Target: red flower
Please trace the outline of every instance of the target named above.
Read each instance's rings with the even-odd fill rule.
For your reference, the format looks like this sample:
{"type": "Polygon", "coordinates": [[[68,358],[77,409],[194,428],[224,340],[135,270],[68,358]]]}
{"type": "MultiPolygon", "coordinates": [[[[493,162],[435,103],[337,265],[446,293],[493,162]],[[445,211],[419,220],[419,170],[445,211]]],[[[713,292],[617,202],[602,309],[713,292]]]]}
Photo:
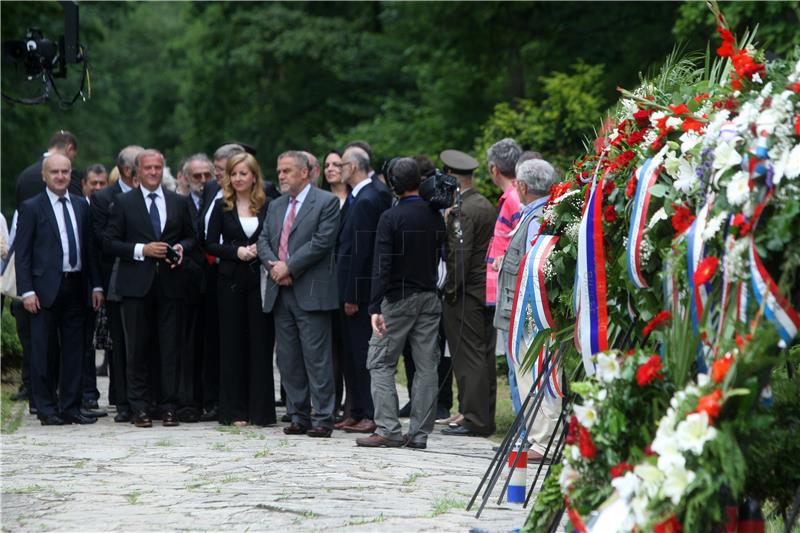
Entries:
{"type": "Polygon", "coordinates": [[[578,432],[580,425],[578,421],[576,416],[572,415],[569,422],[567,437],[566,435],[565,442],[566,444],[573,445],[577,443],[578,437],[578,432]]]}
{"type": "Polygon", "coordinates": [[[552,185],[550,191],[550,200],[551,202],[561,196],[568,191],[572,187],[572,183],[568,181],[565,181],[552,185]]]}
{"type": "Polygon", "coordinates": [[[731,88],[735,90],[741,90],[742,88],[742,84],[740,80],[736,79],[732,79],[731,82],[731,88]]]}
{"type": "Polygon", "coordinates": [[[731,43],[729,42],[724,42],[716,51],[719,57],[730,57],[734,55],[735,51],[731,43]]]}
{"type": "Polygon", "coordinates": [[[649,335],[652,331],[660,326],[672,318],[671,312],[667,311],[661,311],[648,322],[643,329],[642,333],[645,336],[649,335]]]}
{"type": "Polygon", "coordinates": [[[644,140],[647,129],[642,129],[644,130],[637,131],[630,134],[627,139],[628,146],[635,146],[639,144],[644,140]]]}
{"type": "Polygon", "coordinates": [[[648,109],[642,109],[632,114],[637,123],[638,127],[644,127],[649,125],[649,119],[652,111],[648,109]]]}
{"type": "Polygon", "coordinates": [[[655,525],[653,531],[655,533],[680,533],[683,531],[683,527],[674,514],[671,514],[669,518],[655,525]]]}
{"type": "Polygon", "coordinates": [[[651,446],[649,443],[644,449],[643,451],[645,455],[645,456],[649,457],[658,456],[658,454],[652,450],[651,446]]]}
{"type": "Polygon", "coordinates": [[[740,79],[744,79],[751,80],[754,74],[759,73],[763,73],[765,70],[765,65],[754,62],[753,58],[749,56],[746,50],[741,49],[734,55],[731,58],[734,68],[740,79]]]}
{"type": "Polygon", "coordinates": [[[752,227],[751,223],[747,221],[745,215],[741,213],[737,213],[733,218],[731,225],[736,228],[740,237],[747,235],[750,231],[752,227]]]}
{"type": "Polygon", "coordinates": [[[604,207],[603,213],[603,217],[606,222],[612,223],[616,221],[617,217],[617,213],[615,208],[613,204],[609,204],[604,207]]]}
{"type": "Polygon", "coordinates": [[[722,393],[720,389],[715,389],[712,393],[701,397],[698,401],[698,404],[695,412],[699,413],[706,412],[711,422],[719,416],[721,409],[721,403],[722,393]]]}
{"type": "Polygon", "coordinates": [[[686,117],[683,121],[681,127],[684,132],[694,131],[698,133],[703,126],[703,123],[699,121],[692,117],[686,117]]]}
{"type": "Polygon", "coordinates": [[[635,193],[637,185],[637,179],[634,171],[631,178],[627,181],[625,194],[627,198],[631,198],[635,193]]]}
{"type": "Polygon", "coordinates": [[[644,363],[637,368],[636,379],[638,384],[643,387],[647,385],[655,379],[663,379],[663,374],[661,373],[662,367],[660,356],[656,354],[654,354],[644,363]]]}
{"type": "Polygon", "coordinates": [[[629,150],[624,152],[617,157],[615,161],[619,168],[623,168],[629,164],[635,157],[635,153],[629,150]]]}
{"type": "Polygon", "coordinates": [[[671,111],[672,111],[674,115],[680,115],[689,114],[691,113],[687,106],[684,104],[680,104],[676,106],[670,105],[668,106],[671,111]]]}
{"type": "MultiPolygon", "coordinates": [[[[795,118],[794,128],[796,135],[800,136],[800,114],[797,114],[795,118]]],[[[800,82],[797,83],[800,84],[800,82]]]]}
{"type": "Polygon", "coordinates": [[[627,472],[633,470],[633,466],[626,462],[621,462],[614,466],[610,467],[610,474],[612,478],[616,478],[622,476],[627,472]]]}
{"type": "Polygon", "coordinates": [[[597,448],[591,438],[589,431],[584,426],[579,426],[578,433],[578,444],[581,456],[587,459],[594,459],[597,454],[597,448]]]}
{"type": "Polygon", "coordinates": [[[606,196],[610,195],[614,190],[615,190],[616,186],[615,182],[611,179],[606,179],[603,184],[603,195],[606,196]]]}
{"type": "Polygon", "coordinates": [[[735,41],[735,39],[732,33],[727,29],[721,26],[717,26],[717,31],[720,35],[723,41],[731,43],[735,41]]]}
{"type": "Polygon", "coordinates": [[[693,98],[694,101],[699,103],[700,102],[701,102],[709,97],[709,93],[705,92],[703,93],[698,95],[693,98]]]}
{"type": "Polygon", "coordinates": [[[786,86],[786,88],[795,92],[799,92],[800,94],[800,81],[792,83],[786,86]]]}
{"type": "Polygon", "coordinates": [[[709,256],[700,261],[693,277],[694,284],[698,286],[708,282],[713,277],[717,270],[719,263],[719,259],[713,256],[709,256]]]}
{"type": "Polygon", "coordinates": [[[733,355],[728,351],[723,357],[717,360],[712,364],[711,373],[711,379],[716,383],[722,382],[726,376],[733,362],[733,355]]]}
{"type": "Polygon", "coordinates": [[[671,219],[671,222],[676,234],[681,234],[690,226],[695,219],[695,216],[691,212],[688,207],[678,204],[673,203],[672,207],[675,211],[671,219]]]}

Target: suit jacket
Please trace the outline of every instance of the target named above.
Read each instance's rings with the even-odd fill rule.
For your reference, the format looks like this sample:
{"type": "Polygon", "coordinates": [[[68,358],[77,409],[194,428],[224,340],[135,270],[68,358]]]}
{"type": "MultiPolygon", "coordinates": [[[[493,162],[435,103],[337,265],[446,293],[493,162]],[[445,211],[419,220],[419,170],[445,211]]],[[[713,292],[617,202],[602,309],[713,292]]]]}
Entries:
{"type": "Polygon", "coordinates": [[[207,245],[208,252],[220,259],[218,270],[220,276],[239,287],[244,288],[260,284],[260,263],[257,258],[249,262],[244,262],[238,258],[237,251],[240,246],[248,246],[257,242],[261,233],[269,202],[263,206],[257,215],[259,223],[258,229],[248,238],[242,227],[237,209],[225,210],[224,200],[219,199],[215,204],[209,222],[207,245]],[[219,243],[221,235],[223,243],[219,243]]]}
{"type": "Polygon", "coordinates": [[[342,302],[364,304],[368,304],[370,300],[373,254],[376,229],[381,214],[390,206],[375,186],[374,181],[365,186],[343,212],[339,233],[336,257],[339,300],[342,302]]]}
{"type": "MultiPolygon", "coordinates": [[[[339,223],[339,199],[332,194],[311,185],[305,200],[297,213],[288,240],[288,268],[293,280],[293,287],[299,307],[306,311],[332,310],[338,308],[334,253],[339,223]]],[[[278,252],[281,232],[286,211],[289,206],[289,195],[284,195],[269,203],[265,220],[257,244],[259,259],[269,271],[268,261],[278,261],[278,252]]],[[[268,277],[263,301],[265,312],[271,312],[279,291],[279,286],[268,277]]]]}
{"type": "Polygon", "coordinates": [[[110,213],[114,203],[119,195],[124,194],[118,181],[92,194],[90,205],[90,216],[91,224],[93,229],[92,236],[96,250],[100,251],[100,270],[102,278],[104,291],[108,292],[110,278],[116,258],[113,255],[103,252],[103,236],[109,221],[110,213]]]}
{"type": "MultiPolygon", "coordinates": [[[[17,179],[16,188],[16,205],[20,206],[24,201],[33,197],[45,190],[45,185],[42,174],[44,157],[42,157],[36,162],[24,169],[17,179]]],[[[80,170],[73,169],[70,183],[68,187],[68,192],[78,196],[82,196],[81,180],[84,175],[80,170]]]]}
{"type": "MultiPolygon", "coordinates": [[[[204,225],[205,221],[205,217],[208,212],[208,210],[214,208],[214,197],[220,189],[219,185],[215,180],[207,183],[204,188],[201,205],[201,222],[204,235],[205,229],[204,225]]],[[[265,180],[264,183],[264,190],[268,199],[276,199],[282,195],[272,182],[265,180]]]]}
{"type": "MultiPolygon", "coordinates": [[[[44,191],[20,204],[18,225],[15,241],[17,288],[20,295],[34,290],[42,307],[50,307],[58,294],[62,280],[63,252],[58,224],[49,198],[44,191]]],[[[78,230],[76,236],[81,253],[81,264],[88,305],[91,305],[91,288],[102,286],[97,263],[97,257],[92,243],[88,204],[82,196],[70,194],[70,200],[75,214],[78,230]]]]}
{"type": "Polygon", "coordinates": [[[527,250],[528,226],[537,218],[532,215],[522,217],[514,230],[513,235],[504,255],[498,277],[498,292],[493,324],[495,328],[509,331],[510,321],[516,287],[516,282],[520,264],[527,250]]]}
{"type": "MultiPolygon", "coordinates": [[[[148,293],[154,280],[157,268],[160,274],[159,280],[167,297],[175,299],[185,299],[186,281],[183,266],[172,268],[163,260],[147,257],[142,261],[135,260],[133,256],[136,243],[146,244],[156,240],[142,193],[138,188],[118,196],[111,213],[110,220],[103,238],[104,251],[120,259],[117,281],[116,292],[123,297],[143,297],[148,293]]],[[[163,231],[159,240],[170,245],[181,244],[184,250],[184,259],[196,246],[196,235],[187,203],[188,199],[162,187],[167,213],[163,231]]]]}

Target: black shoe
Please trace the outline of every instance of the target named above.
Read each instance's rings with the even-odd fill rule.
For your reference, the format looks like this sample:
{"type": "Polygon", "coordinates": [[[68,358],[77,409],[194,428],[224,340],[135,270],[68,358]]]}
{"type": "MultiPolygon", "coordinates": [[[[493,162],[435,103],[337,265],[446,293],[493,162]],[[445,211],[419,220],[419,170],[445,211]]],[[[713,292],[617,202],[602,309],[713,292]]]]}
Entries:
{"type": "Polygon", "coordinates": [[[441,434],[452,436],[480,436],[479,434],[473,431],[462,425],[458,425],[454,427],[448,427],[441,430],[441,434]]]}
{"type": "Polygon", "coordinates": [[[146,412],[142,411],[138,411],[133,418],[133,422],[136,427],[145,428],[152,427],[152,421],[146,412]]]}
{"type": "Polygon", "coordinates": [[[163,414],[162,419],[162,426],[167,427],[174,427],[179,425],[179,422],[174,412],[170,410],[166,410],[163,414]]]}
{"type": "Polygon", "coordinates": [[[90,417],[98,418],[107,416],[109,414],[104,410],[102,410],[97,407],[97,402],[94,402],[94,407],[90,407],[88,403],[84,403],[80,410],[81,415],[85,416],[90,417]]]}
{"type": "Polygon", "coordinates": [[[205,411],[200,417],[200,421],[204,422],[213,421],[217,421],[219,418],[218,406],[215,406],[210,409],[205,411]]]}
{"type": "Polygon", "coordinates": [[[82,408],[85,409],[90,410],[95,409],[99,409],[99,405],[97,400],[91,399],[87,400],[82,401],[82,408]]]}
{"type": "Polygon", "coordinates": [[[408,401],[399,411],[398,413],[398,417],[405,418],[406,418],[410,417],[411,407],[410,401],[409,403],[408,401]]]}
{"type": "Polygon", "coordinates": [[[83,425],[96,423],[97,418],[93,417],[85,416],[79,413],[70,415],[64,414],[62,416],[66,424],[78,424],[83,425]]]}
{"type": "Polygon", "coordinates": [[[310,429],[306,426],[300,424],[292,423],[291,425],[283,428],[283,432],[288,435],[304,435],[310,429]]]}
{"type": "Polygon", "coordinates": [[[193,423],[199,422],[201,414],[198,408],[192,407],[183,407],[178,409],[176,413],[177,417],[180,422],[193,423]]]}
{"type": "Polygon", "coordinates": [[[292,416],[288,414],[285,414],[281,416],[281,422],[291,422],[292,420],[292,416]]]}
{"type": "Polygon", "coordinates": [[[20,386],[17,392],[16,392],[10,396],[10,400],[15,401],[29,401],[29,391],[24,386],[20,386]]]}
{"type": "Polygon", "coordinates": [[[29,413],[32,415],[37,415],[38,413],[38,409],[35,407],[31,405],[29,405],[29,413]]]}
{"type": "Polygon", "coordinates": [[[408,448],[415,449],[426,449],[428,443],[424,442],[420,442],[412,440],[408,434],[404,434],[403,437],[403,445],[408,448]]]}
{"type": "Polygon", "coordinates": [[[64,425],[67,423],[62,418],[57,415],[52,415],[48,416],[39,418],[42,425],[46,426],[55,425],[64,425]]]}
{"type": "Polygon", "coordinates": [[[126,423],[131,422],[132,418],[131,412],[129,408],[118,408],[117,414],[114,418],[114,423],[126,423]]]}

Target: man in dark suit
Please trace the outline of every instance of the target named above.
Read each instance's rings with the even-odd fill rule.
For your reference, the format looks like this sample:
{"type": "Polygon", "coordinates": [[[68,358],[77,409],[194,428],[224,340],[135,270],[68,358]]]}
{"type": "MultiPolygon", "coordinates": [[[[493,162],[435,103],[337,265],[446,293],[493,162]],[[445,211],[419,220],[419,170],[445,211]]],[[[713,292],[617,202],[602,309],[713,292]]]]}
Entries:
{"type": "Polygon", "coordinates": [[[20,204],[18,225],[15,243],[18,293],[22,296],[24,308],[31,315],[31,379],[33,404],[43,425],[62,425],[66,423],[90,424],[97,418],[81,415],[81,384],[85,337],[84,332],[89,302],[96,311],[103,304],[103,297],[96,257],[91,241],[88,204],[81,196],[68,193],[71,169],[70,159],[60,154],[52,154],[43,160],[43,175],[47,190],[20,204]],[[61,342],[58,384],[50,371],[49,352],[50,332],[57,331],[61,342]]]}
{"type": "Polygon", "coordinates": [[[259,258],[270,274],[263,297],[265,313],[274,311],[277,360],[286,394],[287,411],[292,417],[292,424],[283,430],[287,435],[306,434],[311,437],[329,437],[332,431],[335,396],[332,367],[331,312],[339,306],[335,278],[334,250],[339,226],[339,201],[334,195],[311,185],[308,159],[301,151],[290,151],[279,155],[277,169],[282,196],[269,203],[266,217],[257,245],[259,258]],[[315,411],[311,417],[312,402],[315,411]]]}
{"type": "Polygon", "coordinates": [[[191,251],[197,242],[186,198],[161,187],[165,159],[159,151],[150,149],[140,152],[135,160],[135,168],[141,187],[119,196],[112,210],[109,224],[104,237],[104,249],[120,259],[115,290],[122,297],[123,321],[125,326],[128,357],[127,377],[128,399],[134,414],[134,422],[137,427],[152,427],[152,422],[147,412],[148,400],[158,398],[163,426],[179,426],[176,414],[178,382],[177,367],[180,337],[176,333],[182,330],[183,301],[186,293],[184,272],[181,266],[184,254],[191,251]],[[157,339],[159,352],[160,388],[158,392],[152,390],[147,378],[153,370],[148,357],[151,337],[157,339]]]}
{"type": "MultiPolygon", "coordinates": [[[[103,251],[101,255],[100,268],[104,290],[107,297],[106,308],[113,348],[109,359],[110,367],[109,403],[114,403],[117,408],[117,414],[114,418],[115,422],[126,423],[131,421],[132,416],[127,393],[127,355],[122,317],[121,298],[115,290],[119,261],[113,254],[103,251]]],[[[133,145],[126,147],[119,152],[116,163],[121,177],[115,183],[93,194],[90,201],[91,219],[96,248],[103,250],[103,238],[109,223],[111,209],[119,196],[138,187],[138,179],[134,174],[134,162],[136,157],[144,148],[133,145]]]]}
{"type": "Polygon", "coordinates": [[[366,364],[369,342],[372,333],[371,320],[367,309],[370,297],[375,232],[381,213],[390,207],[368,176],[370,166],[368,154],[362,148],[352,147],[344,152],[341,162],[342,181],[353,188],[347,200],[348,205],[342,216],[337,247],[337,276],[340,301],[344,314],[345,378],[350,382],[353,395],[349,417],[334,427],[353,433],[372,433],[376,428],[373,418],[374,412],[370,384],[370,374],[366,364]]]}
{"type": "Polygon", "coordinates": [[[345,147],[345,151],[351,148],[360,148],[366,153],[370,161],[370,166],[368,176],[372,181],[374,186],[384,201],[391,206],[394,201],[394,197],[390,189],[382,177],[375,172],[371,165],[372,161],[374,161],[373,154],[371,147],[365,140],[355,140],[348,143],[345,147]]]}

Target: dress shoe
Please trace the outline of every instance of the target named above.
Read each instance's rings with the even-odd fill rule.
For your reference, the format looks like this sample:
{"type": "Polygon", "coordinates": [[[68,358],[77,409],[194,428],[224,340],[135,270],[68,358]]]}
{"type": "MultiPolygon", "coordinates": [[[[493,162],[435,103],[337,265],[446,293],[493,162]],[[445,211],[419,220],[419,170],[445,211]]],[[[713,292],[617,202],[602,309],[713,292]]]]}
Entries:
{"type": "Polygon", "coordinates": [[[199,409],[194,407],[183,407],[176,410],[177,417],[180,422],[193,423],[199,422],[200,420],[201,413],[199,409]]]}
{"type": "Polygon", "coordinates": [[[145,411],[141,411],[136,413],[134,417],[133,422],[136,427],[145,428],[152,427],[152,421],[145,411]]]}
{"type": "Polygon", "coordinates": [[[68,415],[63,413],[62,417],[65,423],[70,424],[78,424],[83,425],[96,423],[98,418],[94,417],[85,416],[79,413],[77,414],[72,414],[68,415]]]}
{"type": "Polygon", "coordinates": [[[308,431],[308,427],[296,423],[292,423],[288,426],[283,428],[283,432],[288,435],[304,435],[308,431]]]}
{"type": "Polygon", "coordinates": [[[402,418],[406,418],[410,417],[411,409],[411,404],[409,400],[398,412],[398,417],[402,418]]]}
{"type": "Polygon", "coordinates": [[[130,409],[124,408],[120,408],[114,418],[114,423],[126,423],[131,422],[132,418],[130,409]]]}
{"type": "Polygon", "coordinates": [[[456,425],[455,427],[451,426],[443,429],[441,431],[442,434],[452,436],[468,436],[473,437],[480,436],[479,434],[462,425],[456,425]]]}
{"type": "Polygon", "coordinates": [[[403,446],[408,448],[417,449],[426,449],[427,443],[425,442],[412,440],[408,434],[403,435],[403,446]]]}
{"type": "Polygon", "coordinates": [[[345,427],[350,426],[357,423],[353,418],[349,417],[348,417],[337,423],[335,423],[333,427],[338,430],[343,430],[345,427]]]}
{"type": "Polygon", "coordinates": [[[15,401],[29,401],[29,392],[27,388],[22,385],[15,393],[10,396],[10,400],[15,401]]]}
{"type": "Polygon", "coordinates": [[[218,408],[219,407],[215,406],[210,409],[206,410],[200,417],[200,421],[204,422],[213,421],[217,421],[219,417],[218,408]]]}
{"type": "Polygon", "coordinates": [[[392,447],[401,447],[403,443],[402,439],[398,440],[390,439],[376,433],[374,433],[368,437],[363,437],[356,439],[356,445],[363,447],[373,447],[377,448],[392,447]]]}
{"type": "Polygon", "coordinates": [[[99,405],[97,400],[91,399],[87,400],[82,401],[82,408],[89,410],[94,409],[99,409],[99,405]]]}
{"type": "Polygon", "coordinates": [[[365,418],[352,425],[346,426],[343,428],[345,432],[352,433],[373,433],[377,427],[373,420],[365,418]]]}
{"type": "Polygon", "coordinates": [[[306,435],[310,437],[317,438],[327,438],[331,437],[332,432],[332,428],[320,427],[322,426],[317,426],[311,428],[306,431],[306,435]]]}
{"type": "Polygon", "coordinates": [[[167,427],[172,427],[179,426],[179,422],[174,412],[170,410],[165,410],[162,416],[162,426],[167,427]]]}
{"type": "Polygon", "coordinates": [[[107,416],[109,414],[105,410],[97,409],[91,409],[84,406],[80,410],[81,415],[89,417],[99,418],[107,416]]]}
{"type": "Polygon", "coordinates": [[[40,418],[41,425],[47,426],[54,425],[64,425],[66,422],[62,418],[57,415],[49,415],[51,416],[41,417],[40,418]]]}

